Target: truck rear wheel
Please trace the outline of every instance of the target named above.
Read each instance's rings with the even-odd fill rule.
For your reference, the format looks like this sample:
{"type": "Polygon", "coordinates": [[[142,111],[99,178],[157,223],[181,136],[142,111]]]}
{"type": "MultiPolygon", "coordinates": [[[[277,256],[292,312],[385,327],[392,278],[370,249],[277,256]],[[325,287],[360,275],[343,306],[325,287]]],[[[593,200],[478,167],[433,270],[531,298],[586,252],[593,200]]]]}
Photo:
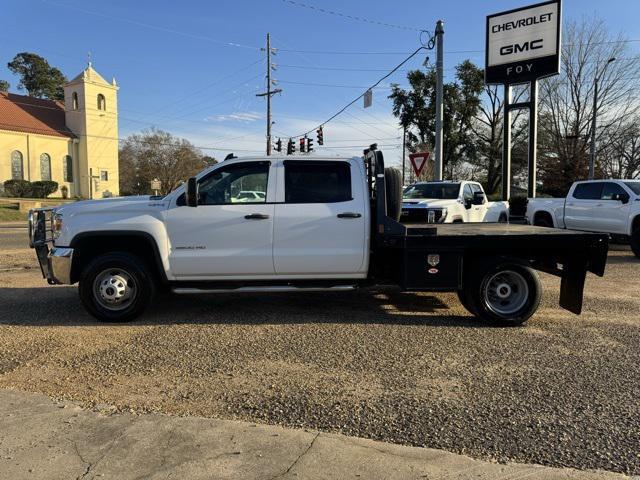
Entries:
{"type": "Polygon", "coordinates": [[[91,262],[84,270],[81,275],[79,285],[79,293],[81,301],[89,313],[100,321],[113,322],[122,322],[131,320],[141,315],[151,302],[155,291],[154,279],[143,262],[138,258],[125,252],[116,252],[101,255],[91,262]]]}
{"type": "Polygon", "coordinates": [[[630,245],[633,252],[637,258],[640,258],[640,228],[637,228],[632,234],[630,240],[630,245]]]}
{"type": "Polygon", "coordinates": [[[541,297],[541,285],[537,273],[529,267],[515,263],[504,261],[475,269],[466,282],[463,305],[472,313],[482,319],[504,326],[517,326],[527,321],[535,312],[539,305],[541,297]]]}

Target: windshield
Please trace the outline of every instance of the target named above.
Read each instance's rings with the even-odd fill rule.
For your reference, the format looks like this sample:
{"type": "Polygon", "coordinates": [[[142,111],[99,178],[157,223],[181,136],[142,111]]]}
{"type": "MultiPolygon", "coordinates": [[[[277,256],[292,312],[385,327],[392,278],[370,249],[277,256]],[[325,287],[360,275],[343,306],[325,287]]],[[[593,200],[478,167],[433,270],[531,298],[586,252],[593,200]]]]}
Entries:
{"type": "Polygon", "coordinates": [[[640,181],[635,181],[637,182],[624,182],[625,185],[633,191],[636,195],[640,195],[640,181]]]}
{"type": "Polygon", "coordinates": [[[409,186],[404,190],[403,197],[405,199],[457,199],[459,195],[460,184],[456,183],[451,184],[435,183],[427,183],[423,184],[417,184],[409,186]]]}

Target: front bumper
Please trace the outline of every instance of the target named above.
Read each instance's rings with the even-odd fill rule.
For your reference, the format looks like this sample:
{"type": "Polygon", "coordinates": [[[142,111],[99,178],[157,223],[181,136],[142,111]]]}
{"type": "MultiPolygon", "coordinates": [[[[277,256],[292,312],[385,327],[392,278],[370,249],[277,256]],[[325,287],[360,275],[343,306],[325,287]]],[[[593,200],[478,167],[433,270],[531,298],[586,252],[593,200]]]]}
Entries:
{"type": "Polygon", "coordinates": [[[71,284],[71,271],[74,249],[65,247],[57,247],[53,246],[53,222],[55,211],[53,208],[42,208],[29,211],[29,240],[30,246],[36,250],[36,253],[43,277],[47,280],[49,284],[71,284]]]}
{"type": "Polygon", "coordinates": [[[71,284],[71,271],[74,249],[63,247],[52,247],[49,249],[49,244],[45,243],[34,246],[43,276],[49,284],[71,284]]]}

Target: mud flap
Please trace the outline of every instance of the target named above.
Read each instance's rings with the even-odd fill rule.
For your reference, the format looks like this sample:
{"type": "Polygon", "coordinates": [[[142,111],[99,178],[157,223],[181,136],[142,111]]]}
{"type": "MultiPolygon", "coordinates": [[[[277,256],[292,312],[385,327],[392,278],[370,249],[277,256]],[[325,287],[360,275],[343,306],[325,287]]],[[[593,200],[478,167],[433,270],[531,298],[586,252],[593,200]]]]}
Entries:
{"type": "Polygon", "coordinates": [[[578,259],[574,258],[568,260],[563,266],[562,272],[559,304],[563,308],[575,314],[580,314],[582,310],[584,286],[585,282],[588,262],[584,259],[578,259]]]}

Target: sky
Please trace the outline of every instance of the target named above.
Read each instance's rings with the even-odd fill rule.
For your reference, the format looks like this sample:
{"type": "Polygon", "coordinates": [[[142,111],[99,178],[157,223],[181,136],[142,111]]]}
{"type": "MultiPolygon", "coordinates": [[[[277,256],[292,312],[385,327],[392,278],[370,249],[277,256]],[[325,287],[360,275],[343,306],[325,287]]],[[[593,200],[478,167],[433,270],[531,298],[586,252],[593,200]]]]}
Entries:
{"type": "MultiPolygon", "coordinates": [[[[16,53],[24,51],[39,53],[71,79],[86,67],[89,55],[95,69],[109,81],[114,76],[119,86],[119,133],[121,138],[154,126],[191,141],[206,154],[222,159],[228,152],[244,155],[265,153],[266,101],[257,96],[266,89],[266,64],[264,48],[267,32],[271,33],[272,48],[276,48],[274,77],[283,92],[272,97],[274,137],[286,139],[315,128],[380,79],[420,46],[422,30],[432,31],[438,18],[445,22],[445,80],[450,79],[455,65],[467,58],[483,68],[486,15],[534,3],[517,0],[381,1],[291,0],[186,0],[178,1],[157,0],[2,0],[3,29],[0,33],[0,79],[8,80],[14,93],[23,93],[16,88],[19,82],[5,67],[16,53]]],[[[435,63],[435,51],[422,51],[374,90],[372,107],[364,109],[361,99],[324,127],[325,147],[316,147],[316,154],[355,155],[371,143],[378,142],[389,164],[401,162],[401,133],[391,112],[389,83],[406,84],[406,71],[435,63]]],[[[605,20],[613,33],[621,32],[632,41],[627,45],[632,54],[640,51],[640,0],[563,0],[563,16],[566,21],[596,16],[605,20]]]]}

